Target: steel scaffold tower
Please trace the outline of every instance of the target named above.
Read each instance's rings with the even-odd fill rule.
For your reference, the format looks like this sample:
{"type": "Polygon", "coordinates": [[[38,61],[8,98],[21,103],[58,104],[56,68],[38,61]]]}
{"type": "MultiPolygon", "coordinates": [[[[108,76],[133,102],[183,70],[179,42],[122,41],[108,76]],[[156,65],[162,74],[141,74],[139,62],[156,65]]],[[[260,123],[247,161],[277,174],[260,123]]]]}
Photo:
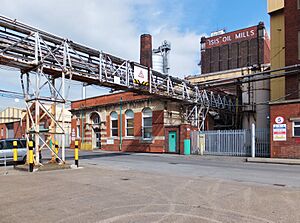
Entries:
{"type": "MultiPolygon", "coordinates": [[[[66,98],[65,85],[66,79],[75,80],[85,83],[108,87],[117,90],[124,90],[131,91],[143,94],[150,94],[182,103],[185,120],[203,130],[206,116],[209,110],[227,111],[234,114],[235,110],[235,101],[232,96],[219,94],[201,89],[185,80],[156,72],[137,63],[117,57],[89,47],[76,43],[72,41],[35,28],[0,15],[0,64],[6,66],[17,68],[21,71],[21,81],[26,103],[28,124],[26,131],[27,139],[32,132],[35,136],[36,150],[36,159],[38,164],[39,160],[38,148],[47,147],[54,153],[53,149],[48,145],[49,141],[54,139],[54,135],[64,135],[64,114],[66,98]],[[41,137],[41,130],[39,124],[40,120],[46,116],[50,117],[51,122],[49,133],[52,136],[45,140],[41,137]],[[148,69],[148,82],[146,86],[138,84],[134,79],[134,70],[139,68],[142,69],[148,69]],[[61,106],[60,112],[56,111],[56,104],[61,106]],[[45,104],[50,104],[51,109],[47,108],[45,104]]],[[[64,137],[62,137],[62,154],[61,161],[65,161],[64,137]]]]}

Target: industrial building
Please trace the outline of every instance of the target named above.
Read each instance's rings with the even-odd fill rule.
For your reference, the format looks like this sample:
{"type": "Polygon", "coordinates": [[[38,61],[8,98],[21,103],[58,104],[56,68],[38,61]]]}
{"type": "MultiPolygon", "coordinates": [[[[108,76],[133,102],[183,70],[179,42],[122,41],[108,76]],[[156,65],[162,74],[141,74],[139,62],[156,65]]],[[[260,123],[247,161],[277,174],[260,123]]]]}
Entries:
{"type": "Polygon", "coordinates": [[[299,67],[300,61],[300,0],[268,0],[268,12],[270,16],[271,26],[271,69],[283,69],[285,70],[274,73],[280,77],[271,80],[270,120],[271,142],[271,157],[282,158],[300,158],[300,98],[299,79],[300,71],[299,67]]]}
{"type": "MultiPolygon", "coordinates": [[[[184,154],[184,140],[189,139],[191,131],[197,128],[186,121],[182,107],[182,103],[161,97],[130,92],[119,91],[109,94],[71,102],[72,122],[72,146],[74,146],[74,140],[81,140],[80,146],[84,149],[99,149],[113,151],[117,151],[175,153],[184,154]]],[[[169,42],[165,41],[156,49],[152,49],[152,37],[149,33],[141,35],[140,56],[140,63],[149,69],[153,67],[154,72],[167,73],[169,69],[168,62],[168,55],[171,49],[169,42]]],[[[140,84],[143,84],[141,80],[140,84]]]]}
{"type": "Polygon", "coordinates": [[[233,69],[249,67],[255,65],[267,64],[270,62],[269,45],[269,39],[263,22],[260,22],[258,25],[239,30],[234,31],[226,33],[224,29],[219,36],[214,34],[213,32],[211,37],[201,37],[201,60],[199,64],[201,65],[201,74],[211,73],[233,69]]]}
{"type": "Polygon", "coordinates": [[[259,22],[258,25],[226,33],[223,29],[221,32],[213,33],[211,37],[202,37],[200,42],[201,48],[201,62],[199,63],[202,72],[198,75],[190,75],[185,78],[193,83],[203,87],[204,86],[209,90],[218,90],[236,95],[237,101],[237,111],[235,116],[226,120],[220,115],[210,111],[207,119],[206,130],[213,129],[249,129],[252,123],[256,123],[257,128],[269,128],[269,108],[268,104],[270,91],[269,80],[254,81],[255,75],[261,72],[267,72],[270,68],[270,41],[263,22],[259,22]]]}
{"type": "Polygon", "coordinates": [[[24,138],[25,134],[25,127],[26,125],[24,121],[24,118],[26,114],[26,110],[24,109],[9,107],[7,107],[7,108],[1,111],[0,114],[0,139],[13,138],[24,138]]]}
{"type": "MultiPolygon", "coordinates": [[[[26,134],[26,127],[28,121],[26,115],[26,109],[8,107],[0,112],[0,139],[24,138],[26,134]]],[[[48,133],[51,122],[44,113],[42,110],[41,112],[42,115],[40,121],[40,126],[41,136],[43,140],[46,140],[49,135],[48,133]]],[[[71,124],[71,113],[65,109],[64,116],[66,125],[65,126],[66,135],[65,146],[68,147],[70,146],[71,124]]],[[[58,117],[59,115],[57,114],[58,121],[57,125],[62,125],[61,124],[62,117],[58,117]]],[[[61,136],[57,136],[56,138],[61,144],[61,136]]],[[[33,132],[33,128],[31,126],[29,131],[33,132]]],[[[59,126],[56,126],[56,131],[58,131],[59,126]]],[[[48,105],[47,109],[50,110],[50,108],[48,105]]],[[[33,106],[30,110],[34,110],[33,106]]],[[[57,110],[61,110],[61,108],[57,108],[57,110]]]]}
{"type": "Polygon", "coordinates": [[[184,139],[189,138],[189,133],[193,128],[183,120],[180,104],[152,96],[140,95],[130,92],[120,92],[71,102],[72,120],[72,134],[74,133],[72,140],[81,140],[81,146],[87,149],[98,149],[114,151],[149,152],[156,152],[183,153],[184,139]]]}

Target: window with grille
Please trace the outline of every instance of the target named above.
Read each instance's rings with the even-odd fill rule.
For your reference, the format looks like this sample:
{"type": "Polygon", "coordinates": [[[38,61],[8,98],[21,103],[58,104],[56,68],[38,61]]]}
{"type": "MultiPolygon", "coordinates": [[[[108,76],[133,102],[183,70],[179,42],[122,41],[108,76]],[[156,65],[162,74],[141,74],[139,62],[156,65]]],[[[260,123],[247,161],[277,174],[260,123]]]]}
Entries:
{"type": "Polygon", "coordinates": [[[125,112],[126,124],[126,136],[134,136],[134,112],[132,110],[128,110],[125,112]]]}
{"type": "Polygon", "coordinates": [[[143,114],[143,120],[142,124],[143,136],[144,139],[152,139],[152,110],[149,108],[145,108],[143,111],[142,116],[143,114]]]}
{"type": "Polygon", "coordinates": [[[112,112],[110,116],[111,122],[111,136],[118,136],[118,115],[115,111],[113,112],[112,112]]]}

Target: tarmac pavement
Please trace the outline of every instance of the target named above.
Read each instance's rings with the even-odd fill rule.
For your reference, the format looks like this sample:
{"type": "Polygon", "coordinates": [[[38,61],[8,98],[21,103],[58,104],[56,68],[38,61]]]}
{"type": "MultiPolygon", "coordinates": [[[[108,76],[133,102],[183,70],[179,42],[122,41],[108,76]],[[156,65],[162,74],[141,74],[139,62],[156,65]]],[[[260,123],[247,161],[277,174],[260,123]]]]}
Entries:
{"type": "Polygon", "coordinates": [[[0,174],[0,222],[73,222],[118,222],[122,223],[137,222],[241,222],[300,222],[300,214],[299,210],[300,200],[300,188],[289,188],[278,186],[268,186],[249,183],[241,183],[233,181],[203,177],[194,177],[172,176],[168,174],[160,174],[134,170],[123,170],[95,165],[84,164],[83,169],[74,169],[32,173],[16,171],[9,167],[7,175],[0,174]]]}

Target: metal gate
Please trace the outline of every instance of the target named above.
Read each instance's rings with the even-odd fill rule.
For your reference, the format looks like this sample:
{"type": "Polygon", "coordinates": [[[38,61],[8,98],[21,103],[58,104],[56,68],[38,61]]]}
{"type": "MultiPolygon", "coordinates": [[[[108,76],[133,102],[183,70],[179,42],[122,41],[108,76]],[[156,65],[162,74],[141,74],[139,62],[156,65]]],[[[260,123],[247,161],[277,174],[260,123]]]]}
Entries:
{"type": "MultiPolygon", "coordinates": [[[[225,130],[203,131],[195,131],[191,133],[191,153],[194,154],[215,155],[234,156],[251,156],[251,131],[248,129],[244,129],[240,130],[225,130]]],[[[256,156],[263,157],[269,157],[270,154],[269,149],[269,129],[256,129],[256,135],[255,139],[256,149],[255,147],[256,156]]]]}

